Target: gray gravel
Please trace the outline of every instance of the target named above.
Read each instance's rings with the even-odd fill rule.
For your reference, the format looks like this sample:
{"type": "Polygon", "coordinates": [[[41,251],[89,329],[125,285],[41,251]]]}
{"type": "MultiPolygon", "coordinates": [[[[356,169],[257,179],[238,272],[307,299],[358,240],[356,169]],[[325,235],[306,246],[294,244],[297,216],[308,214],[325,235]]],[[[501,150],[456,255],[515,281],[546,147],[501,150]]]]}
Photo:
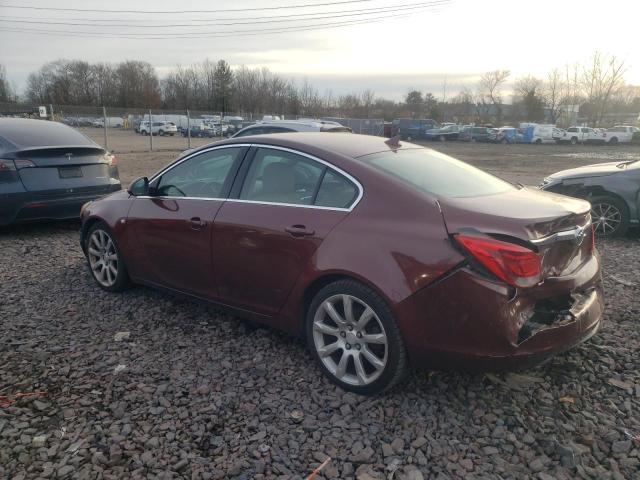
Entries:
{"type": "Polygon", "coordinates": [[[640,433],[640,276],[640,234],[599,244],[604,257],[607,308],[604,327],[594,339],[540,367],[517,374],[412,373],[408,381],[383,397],[365,398],[345,393],[325,380],[300,341],[221,313],[210,306],[139,287],[120,295],[103,292],[91,280],[78,245],[77,222],[13,227],[0,232],[0,394],[9,397],[11,405],[0,407],[0,478],[106,478],[164,478],[219,479],[304,478],[328,456],[332,459],[316,478],[399,479],[508,479],[640,478],[640,443],[634,443],[623,432],[640,433]],[[16,398],[17,393],[43,392],[38,396],[16,398]]]}

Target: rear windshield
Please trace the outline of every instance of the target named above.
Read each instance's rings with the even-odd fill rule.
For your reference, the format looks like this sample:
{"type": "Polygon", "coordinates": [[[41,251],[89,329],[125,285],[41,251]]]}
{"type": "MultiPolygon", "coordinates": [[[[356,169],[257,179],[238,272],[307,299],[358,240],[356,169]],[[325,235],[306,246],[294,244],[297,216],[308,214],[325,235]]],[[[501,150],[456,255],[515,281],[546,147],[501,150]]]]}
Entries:
{"type": "Polygon", "coordinates": [[[363,156],[359,159],[393,176],[423,192],[437,196],[454,198],[483,196],[497,194],[516,189],[513,185],[468,164],[436,151],[428,149],[411,149],[406,150],[382,152],[363,156]]]}
{"type": "Polygon", "coordinates": [[[77,130],[61,123],[43,120],[4,118],[0,120],[0,135],[9,143],[21,148],[34,148],[50,146],[86,146],[93,147],[97,145],[77,130]]]}

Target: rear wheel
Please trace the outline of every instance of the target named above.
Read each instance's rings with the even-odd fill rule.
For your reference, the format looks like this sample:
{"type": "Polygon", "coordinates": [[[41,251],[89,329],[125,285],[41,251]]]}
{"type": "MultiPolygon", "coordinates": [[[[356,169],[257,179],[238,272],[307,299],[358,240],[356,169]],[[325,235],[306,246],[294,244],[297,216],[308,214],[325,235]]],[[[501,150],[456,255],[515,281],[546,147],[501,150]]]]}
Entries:
{"type": "Polygon", "coordinates": [[[626,206],[623,201],[613,196],[607,195],[590,198],[591,214],[594,227],[597,234],[608,237],[616,237],[623,236],[627,231],[629,227],[629,214],[626,206]]]}
{"type": "Polygon", "coordinates": [[[612,137],[609,142],[612,145],[617,145],[618,143],[618,138],[616,137],[612,137]]]}
{"type": "Polygon", "coordinates": [[[165,133],[164,130],[159,130],[159,136],[164,136],[165,133]]]}
{"type": "Polygon", "coordinates": [[[570,141],[571,145],[576,145],[578,142],[578,138],[576,137],[572,137],[570,141]]]}
{"type": "Polygon", "coordinates": [[[324,287],[314,298],[307,313],[306,323],[308,344],[326,376],[334,383],[346,390],[365,395],[378,393],[390,388],[405,377],[407,370],[407,357],[401,334],[385,301],[371,289],[355,281],[349,280],[341,280],[324,287]]]}
{"type": "Polygon", "coordinates": [[[102,289],[112,292],[117,292],[126,289],[129,285],[129,279],[126,267],[122,258],[120,252],[111,232],[103,222],[99,222],[91,226],[87,235],[86,252],[89,268],[95,280],[102,289]]]}

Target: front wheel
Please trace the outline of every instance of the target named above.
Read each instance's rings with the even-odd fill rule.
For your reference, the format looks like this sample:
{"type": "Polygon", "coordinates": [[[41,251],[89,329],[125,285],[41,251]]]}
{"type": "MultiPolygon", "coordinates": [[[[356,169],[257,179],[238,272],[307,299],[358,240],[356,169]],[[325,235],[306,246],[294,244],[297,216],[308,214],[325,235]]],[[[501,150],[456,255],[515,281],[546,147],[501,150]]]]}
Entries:
{"type": "Polygon", "coordinates": [[[375,394],[388,389],[403,379],[406,374],[408,361],[403,340],[389,308],[384,299],[367,287],[353,280],[340,280],[325,287],[316,294],[308,310],[306,319],[307,339],[315,357],[324,373],[331,381],[346,390],[365,395],[375,394]]]}
{"type": "Polygon", "coordinates": [[[607,237],[616,237],[623,236],[628,230],[630,220],[628,210],[624,202],[621,200],[612,196],[606,195],[591,198],[591,214],[594,227],[597,234],[607,237]]]}
{"type": "Polygon", "coordinates": [[[106,224],[102,222],[98,222],[89,229],[87,236],[85,251],[90,271],[95,280],[102,289],[112,292],[117,292],[126,289],[129,285],[129,279],[126,267],[123,260],[116,242],[106,224]]]}

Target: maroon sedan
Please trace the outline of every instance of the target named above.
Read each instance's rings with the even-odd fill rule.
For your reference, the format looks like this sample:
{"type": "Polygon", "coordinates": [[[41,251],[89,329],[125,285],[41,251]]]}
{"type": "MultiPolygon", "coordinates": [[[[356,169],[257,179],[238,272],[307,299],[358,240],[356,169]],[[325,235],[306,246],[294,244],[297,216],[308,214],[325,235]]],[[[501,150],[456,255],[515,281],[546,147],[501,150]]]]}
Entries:
{"type": "Polygon", "coordinates": [[[589,338],[599,327],[603,309],[600,261],[594,246],[588,202],[508,183],[434,150],[407,143],[400,144],[377,137],[346,134],[292,133],[231,139],[190,152],[150,178],[139,178],[128,189],[87,204],[82,212],[81,242],[91,271],[100,288],[117,292],[133,282],[182,293],[217,303],[241,315],[305,337],[326,376],[345,389],[364,394],[385,390],[402,379],[409,366],[440,368],[453,366],[490,369],[521,367],[544,360],[589,338]]]}

